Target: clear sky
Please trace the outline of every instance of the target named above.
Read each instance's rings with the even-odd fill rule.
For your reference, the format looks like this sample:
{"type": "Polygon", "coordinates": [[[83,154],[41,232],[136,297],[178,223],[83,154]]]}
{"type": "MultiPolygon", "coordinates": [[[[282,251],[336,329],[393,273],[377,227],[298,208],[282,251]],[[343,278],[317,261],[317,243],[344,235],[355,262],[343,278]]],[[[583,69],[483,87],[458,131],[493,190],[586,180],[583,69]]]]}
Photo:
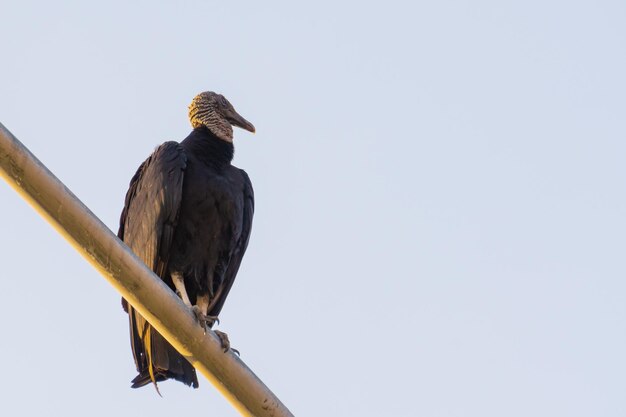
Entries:
{"type": "MultiPolygon", "coordinates": [[[[196,93],[210,89],[224,94],[242,115],[256,125],[257,135],[235,131],[236,165],[248,171],[256,192],[256,212],[250,246],[217,328],[227,332],[243,359],[298,416],[376,416],[577,417],[626,415],[626,165],[626,2],[598,1],[277,2],[40,1],[0,1],[0,120],[115,232],[130,177],[155,146],[167,140],[181,140],[190,132],[186,107],[196,93]]],[[[127,321],[116,291],[4,183],[0,183],[0,257],[2,264],[0,413],[4,415],[123,416],[233,416],[237,414],[204,378],[198,391],[174,382],[161,383],[162,399],[151,388],[129,389],[135,370],[130,350],[127,321]]]]}

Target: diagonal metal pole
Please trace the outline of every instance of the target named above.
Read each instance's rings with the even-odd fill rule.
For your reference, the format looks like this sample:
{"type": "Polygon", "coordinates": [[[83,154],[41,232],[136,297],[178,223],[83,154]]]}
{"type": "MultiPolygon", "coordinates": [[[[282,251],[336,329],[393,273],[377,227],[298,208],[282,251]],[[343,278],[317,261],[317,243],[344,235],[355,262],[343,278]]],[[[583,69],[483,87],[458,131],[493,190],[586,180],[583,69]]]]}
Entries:
{"type": "Polygon", "coordinates": [[[0,123],[0,175],[86,259],[182,354],[220,391],[243,416],[271,416],[275,417],[292,416],[290,412],[259,378],[234,354],[223,352],[218,338],[209,330],[206,335],[191,312],[173,292],[148,268],[68,189],[20,142],[0,123]]]}

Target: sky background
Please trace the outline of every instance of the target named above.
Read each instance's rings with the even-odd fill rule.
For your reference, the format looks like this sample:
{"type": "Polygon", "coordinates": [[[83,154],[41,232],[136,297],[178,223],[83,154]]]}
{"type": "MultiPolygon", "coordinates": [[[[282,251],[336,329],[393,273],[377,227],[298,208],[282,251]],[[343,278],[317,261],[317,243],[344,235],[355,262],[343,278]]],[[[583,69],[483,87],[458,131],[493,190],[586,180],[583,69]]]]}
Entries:
{"type": "MultiPolygon", "coordinates": [[[[248,172],[255,188],[256,210],[251,241],[238,278],[221,315],[221,325],[244,360],[297,416],[472,416],[483,417],[626,416],[626,163],[626,4],[622,1],[564,1],[310,2],[0,1],[0,121],[115,232],[128,183],[140,163],[164,140],[182,140],[190,132],[186,108],[194,95],[208,89],[223,93],[257,129],[257,135],[235,130],[235,164],[248,172]]],[[[162,399],[151,388],[129,389],[135,371],[129,344],[128,325],[116,291],[7,185],[0,185],[0,258],[2,265],[0,412],[4,415],[123,416],[236,416],[236,412],[203,377],[197,391],[175,382],[161,383],[162,399]]]]}

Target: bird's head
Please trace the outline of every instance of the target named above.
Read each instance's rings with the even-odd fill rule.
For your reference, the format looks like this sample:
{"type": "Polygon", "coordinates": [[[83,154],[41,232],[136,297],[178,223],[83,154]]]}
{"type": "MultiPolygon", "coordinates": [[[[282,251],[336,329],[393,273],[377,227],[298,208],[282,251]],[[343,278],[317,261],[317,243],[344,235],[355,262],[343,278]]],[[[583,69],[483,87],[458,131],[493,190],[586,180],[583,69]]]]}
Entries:
{"type": "Polygon", "coordinates": [[[193,128],[204,126],[208,128],[212,133],[221,139],[229,142],[233,142],[233,133],[232,126],[237,126],[254,133],[256,128],[249,122],[236,112],[234,108],[228,100],[222,95],[209,91],[201,93],[194,97],[189,107],[189,118],[193,128]]]}

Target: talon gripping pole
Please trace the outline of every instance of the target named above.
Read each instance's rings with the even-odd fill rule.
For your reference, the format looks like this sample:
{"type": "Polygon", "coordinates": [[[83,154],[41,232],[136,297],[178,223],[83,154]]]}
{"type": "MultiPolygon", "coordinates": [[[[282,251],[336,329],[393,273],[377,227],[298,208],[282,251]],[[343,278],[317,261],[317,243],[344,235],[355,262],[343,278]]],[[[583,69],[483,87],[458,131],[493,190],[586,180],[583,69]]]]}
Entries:
{"type": "Polygon", "coordinates": [[[147,267],[61,182],[20,142],[0,123],[0,175],[88,261],[104,276],[125,299],[144,317],[221,392],[232,405],[244,416],[284,417],[293,415],[255,374],[232,352],[224,353],[218,338],[211,330],[205,336],[203,328],[198,325],[192,313],[174,293],[147,267]]]}

